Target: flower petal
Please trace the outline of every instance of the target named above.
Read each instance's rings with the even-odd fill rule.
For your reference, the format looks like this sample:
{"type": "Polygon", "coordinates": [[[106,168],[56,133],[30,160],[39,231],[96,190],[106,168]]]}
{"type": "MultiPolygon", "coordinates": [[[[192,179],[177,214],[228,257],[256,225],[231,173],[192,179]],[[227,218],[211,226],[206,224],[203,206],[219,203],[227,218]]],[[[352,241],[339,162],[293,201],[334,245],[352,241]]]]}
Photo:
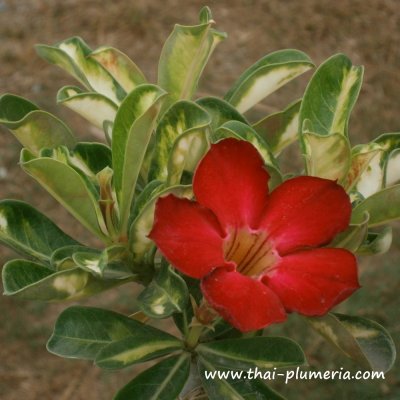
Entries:
{"type": "Polygon", "coordinates": [[[196,278],[200,278],[207,274],[214,268],[219,266],[230,265],[224,261],[223,252],[223,239],[225,235],[214,214],[209,210],[190,200],[178,198],[171,194],[158,200],[156,205],[155,216],[155,222],[149,236],[157,245],[166,258],[180,271],[189,276],[196,278]]]}
{"type": "Polygon", "coordinates": [[[351,204],[348,196],[342,187],[333,181],[315,177],[304,176],[291,179],[286,181],[271,193],[260,227],[267,230],[278,252],[283,255],[301,248],[319,246],[330,242],[336,234],[346,229],[350,221],[351,209],[351,204]]]}
{"type": "Polygon", "coordinates": [[[286,317],[285,311],[277,296],[267,287],[262,283],[235,271],[228,271],[223,268],[218,268],[202,280],[201,288],[206,299],[221,315],[221,316],[236,328],[243,332],[251,331],[260,329],[270,324],[284,321],[286,317]]]}
{"type": "Polygon", "coordinates": [[[245,141],[229,138],[212,145],[211,148],[199,164],[193,180],[193,187],[195,195],[199,203],[212,210],[216,215],[223,227],[237,227],[248,226],[253,227],[259,219],[268,197],[268,184],[269,176],[264,167],[264,163],[258,151],[249,143],[245,141]]]}
{"type": "Polygon", "coordinates": [[[263,282],[271,288],[281,300],[287,311],[295,311],[308,316],[322,315],[329,311],[332,307],[344,300],[359,288],[356,259],[353,254],[346,250],[333,248],[320,248],[291,254],[282,258],[276,266],[263,277],[263,282]]]}

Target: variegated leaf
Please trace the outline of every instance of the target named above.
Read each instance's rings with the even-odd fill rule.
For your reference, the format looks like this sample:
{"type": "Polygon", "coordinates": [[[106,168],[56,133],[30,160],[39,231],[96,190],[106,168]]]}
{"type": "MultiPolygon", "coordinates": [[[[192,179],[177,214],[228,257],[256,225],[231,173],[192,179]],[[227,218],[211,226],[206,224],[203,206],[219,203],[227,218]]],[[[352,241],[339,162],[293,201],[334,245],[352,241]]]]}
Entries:
{"type": "Polygon", "coordinates": [[[282,50],[274,52],[265,56],[259,60],[242,74],[225,96],[225,100],[232,104],[239,112],[244,113],[266,97],[293,79],[310,69],[314,66],[311,60],[305,53],[295,50],[282,50]]]}
{"type": "Polygon", "coordinates": [[[0,242],[5,245],[24,255],[28,256],[43,262],[49,262],[51,256],[54,251],[60,247],[74,245],[78,245],[79,243],[59,229],[50,219],[28,204],[21,201],[11,200],[2,200],[0,203],[0,242]]]}
{"type": "Polygon", "coordinates": [[[314,329],[356,362],[363,367],[378,371],[388,371],[392,366],[395,360],[396,352],[392,338],[382,326],[373,321],[363,318],[334,313],[329,313],[322,317],[308,318],[314,329]]]}
{"type": "Polygon", "coordinates": [[[121,105],[117,113],[113,127],[112,140],[112,149],[115,191],[116,190],[120,211],[120,235],[126,236],[130,210],[137,182],[148,145],[150,141],[165,92],[155,85],[140,85],[129,94],[121,105]]]}
{"type": "Polygon", "coordinates": [[[79,114],[95,126],[99,128],[103,128],[104,121],[109,121],[113,122],[118,108],[116,104],[104,95],[93,92],[83,92],[80,88],[72,86],[68,86],[61,88],[57,95],[57,102],[66,106],[79,114]]]}
{"type": "Polygon", "coordinates": [[[391,151],[387,158],[387,160],[385,168],[385,176],[384,178],[385,182],[385,186],[391,186],[397,183],[399,183],[400,179],[400,148],[398,148],[392,151],[391,151]]]}
{"type": "Polygon", "coordinates": [[[154,222],[154,214],[156,202],[158,198],[172,193],[178,197],[184,197],[189,198],[193,195],[191,186],[177,186],[164,189],[160,192],[157,192],[147,203],[141,210],[137,217],[134,220],[130,228],[129,239],[129,243],[133,256],[134,263],[140,266],[140,263],[144,256],[153,246],[153,242],[148,237],[154,222]]]}
{"type": "Polygon", "coordinates": [[[189,296],[188,290],[185,281],[167,265],[163,265],[157,273],[153,280],[140,294],[138,298],[139,306],[144,313],[152,318],[166,318],[177,312],[183,312],[187,303],[189,296]]]}
{"type": "Polygon", "coordinates": [[[169,94],[168,98],[163,107],[164,111],[170,105],[175,102],[182,99],[191,99],[196,89],[203,70],[210,56],[215,48],[227,35],[212,28],[214,23],[209,13],[207,17],[204,13],[203,15],[204,19],[200,25],[192,26],[184,26],[177,24],[169,37],[165,43],[161,53],[158,71],[158,85],[165,89],[169,94]]]}
{"type": "MultiPolygon", "coordinates": [[[[176,141],[179,136],[186,132],[196,131],[201,132],[205,135],[211,122],[210,117],[206,111],[195,103],[188,101],[179,101],[172,105],[163,116],[157,127],[153,157],[149,175],[149,181],[154,180],[166,181],[168,177],[168,164],[170,159],[170,155],[176,141]]],[[[190,151],[189,146],[185,150],[186,152],[190,151]]],[[[185,159],[187,157],[182,154],[185,159]]],[[[187,146],[190,144],[184,144],[187,146]]]]}
{"type": "Polygon", "coordinates": [[[363,68],[358,66],[353,66],[350,60],[344,54],[339,54],[330,58],[321,64],[311,79],[305,92],[300,110],[300,130],[303,131],[303,124],[307,121],[309,131],[322,135],[326,135],[336,133],[347,135],[349,116],[356,101],[361,87],[363,72],[363,68]]]}
{"type": "Polygon", "coordinates": [[[57,271],[61,271],[66,269],[75,268],[76,264],[73,259],[73,255],[78,252],[90,252],[96,254],[100,252],[98,249],[91,248],[81,245],[68,245],[61,247],[57,248],[51,255],[50,262],[51,266],[57,271]]]}
{"type": "Polygon", "coordinates": [[[139,85],[142,84],[147,83],[147,81],[143,74],[133,61],[125,54],[119,50],[111,47],[101,47],[92,52],[89,57],[94,59],[98,62],[108,71],[127,93],[129,93],[139,85]]]}
{"type": "Polygon", "coordinates": [[[75,139],[69,128],[60,120],[51,114],[38,109],[36,105],[21,97],[9,94],[0,96],[0,123],[9,128],[21,144],[35,154],[38,154],[42,148],[52,148],[60,145],[64,145],[71,148],[75,145],[75,139]]]}
{"type": "Polygon", "coordinates": [[[79,80],[88,90],[97,92],[107,97],[118,105],[127,94],[120,85],[106,69],[94,59],[89,57],[92,51],[86,43],[80,37],[71,37],[52,46],[44,45],[37,45],[36,49],[39,55],[45,60],[62,68],[79,80]]]}
{"type": "Polygon", "coordinates": [[[90,231],[104,241],[108,241],[106,229],[93,185],[83,175],[79,173],[65,162],[50,158],[44,157],[37,158],[25,149],[21,153],[20,163],[22,168],[35,179],[58,201],[76,218],[90,231]]]}
{"type": "Polygon", "coordinates": [[[124,280],[112,280],[104,281],[94,277],[92,274],[79,268],[71,268],[56,272],[53,271],[41,264],[25,260],[12,260],[5,264],[2,273],[4,290],[4,294],[17,297],[24,300],[59,301],[74,300],[90,296],[124,283],[124,280]]]}
{"type": "Polygon", "coordinates": [[[366,240],[357,250],[357,254],[362,255],[370,255],[383,254],[387,252],[390,248],[392,243],[392,226],[386,226],[381,232],[377,233],[373,232],[369,232],[367,236],[366,240]]]}
{"type": "Polygon", "coordinates": [[[299,111],[301,103],[301,99],[288,106],[285,110],[269,115],[256,123],[252,127],[268,144],[275,156],[279,155],[285,147],[296,141],[298,136],[299,124],[299,111]]]}
{"type": "Polygon", "coordinates": [[[303,132],[303,137],[305,153],[304,155],[306,164],[307,175],[319,177],[332,180],[338,180],[341,182],[347,175],[350,166],[351,158],[351,151],[350,144],[347,138],[341,134],[337,133],[333,133],[328,135],[321,135],[309,132],[303,132]]]}

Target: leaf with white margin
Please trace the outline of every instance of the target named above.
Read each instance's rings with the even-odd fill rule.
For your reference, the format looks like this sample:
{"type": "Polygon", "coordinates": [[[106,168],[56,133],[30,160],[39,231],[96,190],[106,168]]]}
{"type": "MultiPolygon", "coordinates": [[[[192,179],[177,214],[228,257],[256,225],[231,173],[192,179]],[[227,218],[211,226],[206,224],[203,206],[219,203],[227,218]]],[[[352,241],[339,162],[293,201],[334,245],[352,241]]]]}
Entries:
{"type": "Polygon", "coordinates": [[[116,48],[108,47],[100,47],[92,52],[89,57],[94,59],[102,65],[116,80],[128,94],[129,93],[140,84],[148,83],[146,79],[141,71],[133,61],[125,54],[116,48]]]}
{"type": "Polygon", "coordinates": [[[392,243],[392,237],[393,235],[391,226],[386,226],[382,231],[378,233],[374,232],[369,232],[367,236],[366,240],[357,250],[357,254],[362,255],[370,255],[383,254],[387,252],[390,248],[392,243]]]}
{"type": "Polygon", "coordinates": [[[36,105],[21,97],[9,94],[0,96],[0,123],[10,129],[21,144],[37,155],[42,148],[52,148],[60,145],[64,145],[71,148],[75,145],[76,140],[68,127],[60,120],[51,114],[38,109],[36,105]]]}
{"type": "Polygon", "coordinates": [[[105,242],[108,242],[107,233],[94,188],[87,179],[73,168],[64,162],[54,159],[45,157],[37,158],[24,148],[21,153],[20,163],[23,170],[36,180],[64,207],[90,231],[105,242]]]}
{"type": "Polygon", "coordinates": [[[64,105],[77,113],[87,120],[96,127],[102,128],[105,120],[113,122],[118,109],[117,105],[107,97],[101,94],[94,92],[83,92],[80,88],[73,86],[66,86],[61,88],[57,94],[57,102],[64,105]]]}
{"type": "Polygon", "coordinates": [[[309,57],[301,51],[290,49],[273,52],[260,59],[243,73],[233,85],[224,98],[227,101],[235,107],[239,112],[244,113],[272,93],[287,83],[310,69],[314,67],[314,65],[309,57]]]}
{"type": "Polygon", "coordinates": [[[362,191],[364,197],[380,189],[382,176],[379,166],[379,161],[381,158],[383,153],[383,149],[381,145],[373,142],[355,146],[352,150],[352,156],[350,168],[345,181],[344,186],[349,193],[352,190],[354,186],[362,191]]]}
{"type": "Polygon", "coordinates": [[[375,193],[358,204],[353,210],[351,223],[359,223],[363,218],[365,212],[369,213],[370,217],[368,225],[370,226],[378,226],[400,219],[400,207],[397,205],[400,204],[400,184],[392,186],[375,193]]]}
{"type": "Polygon", "coordinates": [[[133,259],[134,263],[139,265],[144,256],[153,246],[152,240],[148,238],[148,236],[152,228],[154,221],[154,214],[156,203],[159,197],[168,195],[169,194],[173,194],[178,197],[192,198],[193,194],[191,186],[181,185],[164,189],[153,196],[141,210],[139,214],[132,223],[129,234],[129,245],[133,254],[133,259]]]}
{"type": "Polygon", "coordinates": [[[141,400],[177,400],[189,376],[190,370],[190,353],[183,353],[181,354],[167,358],[142,372],[138,375],[119,391],[114,398],[114,400],[140,399],[141,400]]]}
{"type": "Polygon", "coordinates": [[[208,127],[201,129],[193,129],[182,134],[176,139],[170,154],[168,165],[168,171],[167,186],[173,186],[181,183],[181,179],[184,172],[193,173],[195,170],[199,162],[203,157],[209,148],[210,146],[208,138],[208,127]]]}
{"type": "Polygon", "coordinates": [[[198,82],[208,60],[217,45],[227,37],[225,33],[219,32],[212,28],[214,22],[211,18],[211,13],[206,14],[201,12],[202,20],[200,25],[192,26],[185,26],[176,24],[171,34],[166,41],[162,50],[160,57],[158,71],[158,85],[167,91],[169,95],[163,106],[163,110],[176,101],[183,99],[191,99],[197,88],[198,82]]]}
{"type": "Polygon", "coordinates": [[[121,223],[120,230],[121,235],[126,235],[128,226],[128,222],[131,205],[146,151],[150,142],[162,102],[167,94],[161,89],[154,85],[146,84],[139,86],[130,93],[125,99],[118,110],[113,127],[112,140],[112,152],[114,176],[114,183],[120,210],[120,219],[121,223]]]}
{"type": "Polygon", "coordinates": [[[173,147],[178,137],[184,133],[196,130],[197,131],[206,132],[211,122],[210,115],[202,108],[194,102],[183,100],[175,103],[167,110],[158,124],[156,132],[155,145],[153,152],[153,156],[148,181],[155,180],[166,181],[168,177],[168,164],[173,147]]]}
{"type": "Polygon", "coordinates": [[[347,175],[350,166],[351,156],[351,150],[349,140],[343,135],[338,133],[334,133],[327,135],[321,135],[310,132],[303,132],[303,137],[305,153],[305,159],[307,175],[319,177],[332,180],[342,181],[347,175]]]}
{"type": "Polygon", "coordinates": [[[90,252],[97,254],[100,253],[98,249],[89,248],[89,247],[81,245],[69,245],[57,248],[51,255],[50,262],[51,266],[57,271],[61,271],[66,269],[75,268],[76,264],[72,258],[74,254],[81,251],[90,252]]]}
{"type": "Polygon", "coordinates": [[[357,224],[353,224],[349,225],[347,229],[336,236],[333,241],[329,245],[329,247],[333,247],[342,248],[346,249],[352,252],[356,252],[360,247],[363,243],[366,238],[368,231],[368,225],[369,217],[368,213],[365,213],[364,220],[357,224]]]}
{"type": "Polygon", "coordinates": [[[267,142],[275,156],[278,156],[286,147],[295,142],[298,137],[299,125],[299,112],[302,100],[300,99],[291,104],[285,109],[283,111],[271,114],[252,125],[253,129],[267,142]]]}
{"type": "Polygon", "coordinates": [[[121,102],[126,95],[126,93],[120,85],[106,69],[94,59],[89,57],[92,51],[88,45],[79,37],[72,37],[58,43],[53,46],[43,45],[36,45],[37,52],[42,58],[51,63],[56,65],[65,70],[77,79],[88,89],[104,95],[117,104],[121,102]]]}
{"type": "Polygon", "coordinates": [[[15,200],[2,200],[0,203],[0,242],[18,252],[43,262],[49,262],[51,256],[54,251],[60,247],[72,245],[79,245],[79,243],[66,234],[49,219],[33,207],[24,202],[15,200]]]}
{"type": "Polygon", "coordinates": [[[384,178],[385,182],[385,186],[391,186],[399,182],[400,180],[400,149],[396,149],[389,153],[387,160],[385,168],[385,176],[384,178]]]}
{"type": "Polygon", "coordinates": [[[361,87],[363,74],[363,67],[359,66],[353,66],[349,58],[342,54],[338,54],[331,57],[318,67],[307,87],[305,92],[300,110],[300,129],[302,133],[304,120],[308,120],[309,127],[309,131],[322,135],[327,135],[333,133],[338,133],[347,136],[348,132],[348,123],[351,111],[356,101],[361,87]]]}
{"type": "Polygon", "coordinates": [[[386,372],[391,368],[395,360],[396,352],[393,341],[389,334],[382,326],[375,322],[365,318],[333,313],[329,313],[324,316],[320,317],[307,318],[314,329],[361,366],[376,371],[381,371],[386,372]]]}
{"type": "Polygon", "coordinates": [[[400,178],[399,157],[398,155],[400,150],[400,133],[386,133],[381,135],[373,141],[382,146],[385,151],[385,156],[383,161],[384,167],[384,172],[383,187],[386,187],[392,185],[397,182],[400,178]]]}
{"type": "Polygon", "coordinates": [[[24,300],[57,301],[75,300],[92,295],[124,283],[126,281],[120,280],[108,280],[106,281],[96,278],[90,273],[79,268],[71,268],[56,272],[52,271],[44,265],[29,261],[16,259],[6,263],[3,268],[2,274],[4,290],[4,294],[10,296],[14,296],[24,300]]]}
{"type": "Polygon", "coordinates": [[[138,303],[141,310],[147,315],[152,318],[166,318],[177,312],[181,313],[184,310],[189,298],[188,288],[184,280],[177,273],[173,271],[171,267],[163,264],[157,272],[155,277],[149,285],[142,291],[138,297],[138,303]]]}
{"type": "Polygon", "coordinates": [[[230,374],[231,370],[227,368],[223,368],[219,365],[215,365],[204,358],[200,357],[198,361],[198,368],[200,377],[207,394],[209,400],[219,400],[223,399],[230,400],[284,400],[286,399],[270,388],[260,379],[231,379],[230,374]],[[218,374],[219,370],[227,375],[223,378],[221,378],[217,375],[218,379],[206,379],[206,374],[213,373],[218,374]]]}

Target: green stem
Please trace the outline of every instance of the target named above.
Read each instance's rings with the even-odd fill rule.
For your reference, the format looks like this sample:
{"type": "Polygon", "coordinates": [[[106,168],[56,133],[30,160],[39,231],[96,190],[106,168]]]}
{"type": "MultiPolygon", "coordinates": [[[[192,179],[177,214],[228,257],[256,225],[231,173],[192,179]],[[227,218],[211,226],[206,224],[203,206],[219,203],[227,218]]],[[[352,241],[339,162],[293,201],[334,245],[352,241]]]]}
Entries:
{"type": "Polygon", "coordinates": [[[186,338],[186,344],[189,349],[194,349],[197,345],[202,332],[203,332],[204,326],[200,325],[194,325],[190,330],[186,338]]]}

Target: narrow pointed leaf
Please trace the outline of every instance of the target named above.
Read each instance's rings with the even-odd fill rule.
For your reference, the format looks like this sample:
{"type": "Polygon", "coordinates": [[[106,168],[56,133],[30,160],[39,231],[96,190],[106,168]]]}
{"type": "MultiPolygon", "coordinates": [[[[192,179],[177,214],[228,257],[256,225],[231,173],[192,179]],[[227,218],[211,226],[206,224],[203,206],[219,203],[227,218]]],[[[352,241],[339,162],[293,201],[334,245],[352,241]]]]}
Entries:
{"type": "Polygon", "coordinates": [[[225,100],[234,106],[239,112],[244,113],[266,97],[290,81],[313,67],[313,63],[307,55],[301,51],[288,49],[277,51],[269,54],[260,59],[243,73],[234,84],[225,96],[225,100]]]}
{"type": "Polygon", "coordinates": [[[103,281],[94,277],[92,274],[79,268],[73,268],[64,270],[57,272],[52,271],[41,264],[25,260],[17,260],[7,262],[3,269],[2,274],[4,290],[4,294],[10,296],[14,296],[24,300],[34,300],[54,302],[58,301],[75,300],[86,297],[111,288],[124,282],[120,280],[114,281],[103,281]]]}
{"type": "Polygon", "coordinates": [[[299,112],[301,104],[301,99],[288,106],[285,110],[269,115],[256,123],[252,127],[268,144],[275,156],[279,155],[283,149],[295,141],[298,137],[299,123],[299,112]]]}
{"type": "Polygon", "coordinates": [[[42,148],[52,148],[60,145],[64,145],[71,148],[75,145],[75,139],[68,127],[60,120],[51,114],[38,109],[34,104],[20,97],[9,94],[0,96],[0,123],[9,128],[21,144],[37,155],[42,148]]]}
{"type": "Polygon", "coordinates": [[[386,372],[391,368],[395,360],[396,352],[394,344],[392,339],[386,330],[376,322],[363,318],[334,313],[330,313],[322,317],[312,318],[308,318],[313,328],[360,365],[365,368],[386,372]]]}
{"type": "Polygon", "coordinates": [[[226,122],[234,120],[247,124],[249,124],[245,117],[238,112],[234,107],[224,100],[220,99],[216,97],[204,97],[197,100],[196,99],[196,103],[206,110],[211,117],[211,127],[212,131],[214,131],[226,122]]]}
{"type": "Polygon", "coordinates": [[[133,61],[128,56],[117,49],[110,47],[102,47],[97,49],[90,54],[90,58],[94,59],[98,62],[108,71],[127,93],[129,93],[139,85],[147,82],[143,74],[133,61]]]}
{"type": "Polygon", "coordinates": [[[71,245],[78,245],[78,243],[66,234],[44,215],[28,204],[20,201],[12,200],[2,200],[0,203],[0,242],[20,253],[40,261],[48,262],[53,252],[60,247],[71,245]]]}
{"type": "Polygon", "coordinates": [[[278,337],[253,337],[251,338],[227,339],[209,343],[204,343],[198,346],[198,353],[205,359],[215,365],[219,365],[236,369],[245,369],[251,367],[266,368],[294,366],[304,364],[305,360],[304,354],[299,345],[290,339],[278,337]]]}
{"type": "Polygon", "coordinates": [[[378,226],[396,220],[400,218],[400,207],[397,206],[400,204],[400,185],[395,185],[378,192],[369,197],[357,205],[353,211],[352,218],[352,223],[359,223],[363,218],[364,213],[366,212],[370,215],[369,226],[378,226]]]}
{"type": "Polygon", "coordinates": [[[80,37],[71,37],[52,46],[42,45],[37,45],[36,48],[39,55],[47,61],[57,65],[71,74],[89,89],[104,95],[117,104],[121,102],[126,95],[126,93],[118,83],[106,69],[94,59],[89,57],[92,51],[86,43],[80,37]]]}
{"type": "Polygon", "coordinates": [[[196,130],[205,133],[211,121],[210,117],[206,111],[195,103],[187,101],[179,101],[169,108],[162,118],[157,127],[155,145],[152,162],[149,175],[149,181],[154,180],[166,181],[168,176],[168,163],[170,158],[170,154],[177,139],[183,133],[196,130]]]}
{"type": "Polygon", "coordinates": [[[101,239],[106,240],[105,228],[100,226],[102,219],[102,215],[92,188],[88,185],[88,181],[80,174],[67,164],[51,158],[34,158],[25,151],[21,152],[21,165],[24,170],[35,179],[58,201],[76,218],[89,230],[101,239]]]}
{"type": "Polygon", "coordinates": [[[105,120],[113,122],[118,108],[117,105],[104,95],[93,92],[83,92],[80,88],[72,86],[68,86],[61,88],[57,95],[57,102],[64,105],[79,114],[95,126],[102,129],[105,120]]]}
{"type": "Polygon", "coordinates": [[[169,93],[168,99],[164,105],[164,109],[172,103],[182,99],[191,99],[197,87],[201,75],[210,56],[215,48],[227,35],[217,31],[212,28],[214,21],[210,20],[205,23],[194,26],[189,26],[175,25],[174,29],[164,45],[160,57],[158,72],[158,84],[169,93]]]}
{"type": "Polygon", "coordinates": [[[144,337],[147,335],[153,335],[159,331],[153,328],[126,316],[112,311],[93,307],[72,306],[62,312],[59,316],[55,325],[54,331],[48,342],[47,347],[50,352],[57,355],[68,358],[74,358],[94,360],[99,351],[107,345],[113,342],[121,340],[127,337],[144,337]]]}
{"type": "Polygon", "coordinates": [[[147,327],[147,330],[139,330],[135,333],[120,340],[112,342],[104,347],[97,355],[95,361],[96,365],[102,368],[111,370],[124,368],[133,364],[150,360],[183,349],[183,342],[171,335],[157,329],[141,324],[147,327]]]}
{"type": "Polygon", "coordinates": [[[216,366],[212,363],[204,358],[200,358],[198,364],[199,373],[202,380],[203,385],[210,400],[266,400],[284,400],[284,398],[276,392],[267,386],[259,379],[246,379],[246,371],[241,371],[242,378],[233,379],[230,375],[233,371],[222,367],[218,365],[216,366]],[[206,379],[206,374],[209,375],[211,373],[221,374],[226,374],[226,376],[221,378],[217,376],[213,379],[206,379]]]}
{"type": "Polygon", "coordinates": [[[392,226],[386,226],[380,233],[370,232],[368,234],[366,240],[357,250],[357,254],[362,255],[372,255],[383,254],[387,252],[390,248],[392,243],[392,226]]]}
{"type": "Polygon", "coordinates": [[[117,393],[113,400],[141,399],[142,400],[176,400],[184,386],[189,376],[190,368],[190,353],[184,353],[180,355],[170,357],[158,363],[152,367],[142,372],[117,393]]]}
{"type": "Polygon", "coordinates": [[[328,135],[321,135],[308,132],[303,132],[303,138],[304,142],[306,167],[307,175],[320,177],[326,179],[342,181],[347,175],[350,166],[351,158],[351,151],[350,144],[347,138],[341,134],[337,133],[333,133],[328,135]]]}
{"type": "Polygon", "coordinates": [[[162,266],[153,281],[141,293],[138,298],[139,306],[143,312],[152,318],[166,318],[176,312],[183,312],[188,301],[189,295],[185,281],[168,266],[162,266]]]}
{"type": "Polygon", "coordinates": [[[342,134],[347,136],[348,132],[348,123],[351,111],[357,99],[361,86],[363,74],[363,68],[358,66],[353,66],[350,60],[344,54],[339,54],[330,58],[319,67],[311,79],[308,85],[304,95],[300,111],[300,129],[302,129],[306,120],[309,131],[322,135],[328,135],[334,133],[342,134]]]}
{"type": "Polygon", "coordinates": [[[120,106],[115,121],[113,129],[112,147],[114,178],[114,183],[120,208],[120,215],[121,223],[120,232],[125,235],[126,233],[130,209],[136,185],[144,158],[156,121],[165,92],[154,85],[141,85],[134,89],[120,106]]]}

